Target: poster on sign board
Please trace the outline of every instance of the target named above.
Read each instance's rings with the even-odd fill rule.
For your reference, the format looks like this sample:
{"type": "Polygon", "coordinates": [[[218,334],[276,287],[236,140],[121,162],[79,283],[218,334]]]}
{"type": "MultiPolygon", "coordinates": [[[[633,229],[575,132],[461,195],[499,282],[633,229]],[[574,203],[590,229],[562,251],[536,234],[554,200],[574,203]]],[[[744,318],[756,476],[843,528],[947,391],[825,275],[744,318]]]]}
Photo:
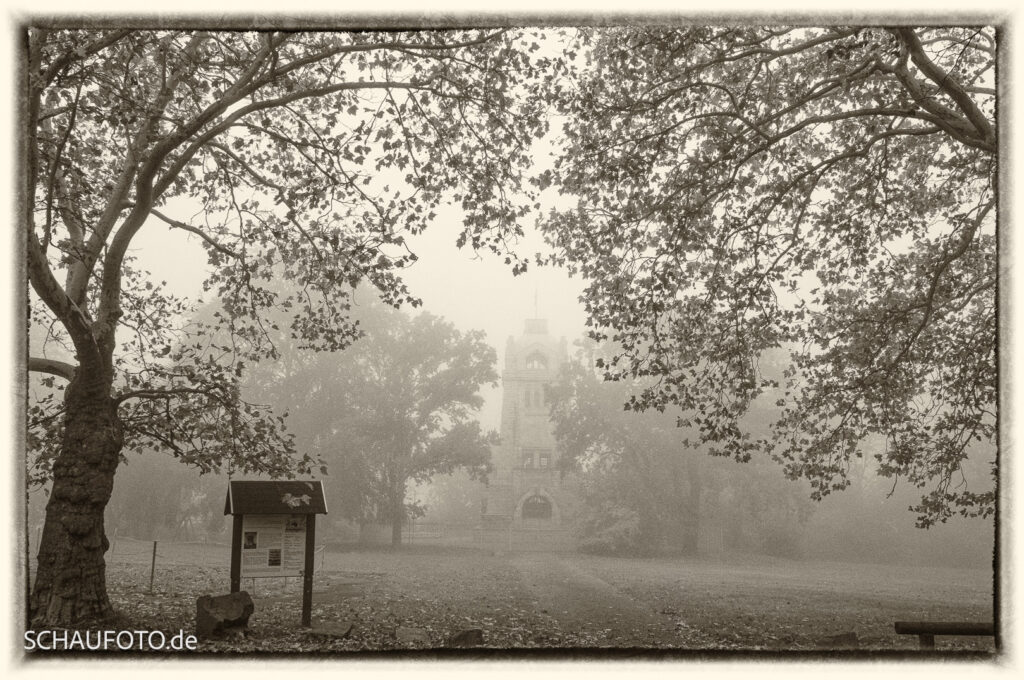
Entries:
{"type": "Polygon", "coordinates": [[[302,576],[303,571],[306,535],[306,516],[300,514],[282,515],[244,515],[242,524],[241,578],[302,576]]]}

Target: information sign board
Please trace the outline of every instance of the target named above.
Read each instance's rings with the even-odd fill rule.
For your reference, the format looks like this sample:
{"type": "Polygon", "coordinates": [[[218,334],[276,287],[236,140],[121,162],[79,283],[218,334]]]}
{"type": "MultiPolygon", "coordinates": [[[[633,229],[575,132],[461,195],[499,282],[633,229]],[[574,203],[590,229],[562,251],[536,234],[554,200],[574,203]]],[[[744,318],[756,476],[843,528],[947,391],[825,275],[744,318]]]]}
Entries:
{"type": "Polygon", "coordinates": [[[313,582],[313,560],[315,548],[315,516],[327,512],[323,485],[318,481],[236,480],[229,482],[224,512],[233,515],[230,578],[231,592],[240,592],[242,578],[275,577],[302,577],[302,605],[301,624],[311,626],[313,582]]]}

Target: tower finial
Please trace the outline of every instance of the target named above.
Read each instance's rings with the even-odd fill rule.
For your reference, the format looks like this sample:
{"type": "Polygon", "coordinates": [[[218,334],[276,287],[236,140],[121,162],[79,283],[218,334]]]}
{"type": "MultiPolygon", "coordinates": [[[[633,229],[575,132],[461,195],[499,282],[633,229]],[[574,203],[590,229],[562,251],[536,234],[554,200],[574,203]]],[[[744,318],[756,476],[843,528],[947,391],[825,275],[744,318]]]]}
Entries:
{"type": "Polygon", "coordinates": [[[534,318],[539,318],[538,309],[538,288],[535,283],[534,309],[534,318]]]}

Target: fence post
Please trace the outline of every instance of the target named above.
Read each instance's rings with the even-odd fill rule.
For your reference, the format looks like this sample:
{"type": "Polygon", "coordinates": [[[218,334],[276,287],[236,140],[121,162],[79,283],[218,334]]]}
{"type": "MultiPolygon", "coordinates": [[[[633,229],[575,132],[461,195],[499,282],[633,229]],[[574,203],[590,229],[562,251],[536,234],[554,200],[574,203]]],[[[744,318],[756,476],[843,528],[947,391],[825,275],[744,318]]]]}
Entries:
{"type": "Polygon", "coordinates": [[[155,571],[155,564],[157,553],[157,541],[153,540],[153,546],[151,568],[151,572],[149,588],[149,593],[152,594],[153,590],[154,579],[155,571]]]}

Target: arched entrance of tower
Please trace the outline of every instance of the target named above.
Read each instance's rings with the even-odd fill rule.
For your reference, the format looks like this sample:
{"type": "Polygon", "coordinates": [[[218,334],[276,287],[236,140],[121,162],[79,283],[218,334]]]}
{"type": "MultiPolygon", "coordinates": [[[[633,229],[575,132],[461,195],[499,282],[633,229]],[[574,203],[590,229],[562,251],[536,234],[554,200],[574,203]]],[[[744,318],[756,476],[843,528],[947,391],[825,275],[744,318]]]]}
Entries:
{"type": "Polygon", "coordinates": [[[561,513],[558,505],[552,496],[545,488],[534,488],[523,494],[517,502],[514,514],[514,523],[523,528],[554,528],[560,526],[561,520],[561,513]]]}

